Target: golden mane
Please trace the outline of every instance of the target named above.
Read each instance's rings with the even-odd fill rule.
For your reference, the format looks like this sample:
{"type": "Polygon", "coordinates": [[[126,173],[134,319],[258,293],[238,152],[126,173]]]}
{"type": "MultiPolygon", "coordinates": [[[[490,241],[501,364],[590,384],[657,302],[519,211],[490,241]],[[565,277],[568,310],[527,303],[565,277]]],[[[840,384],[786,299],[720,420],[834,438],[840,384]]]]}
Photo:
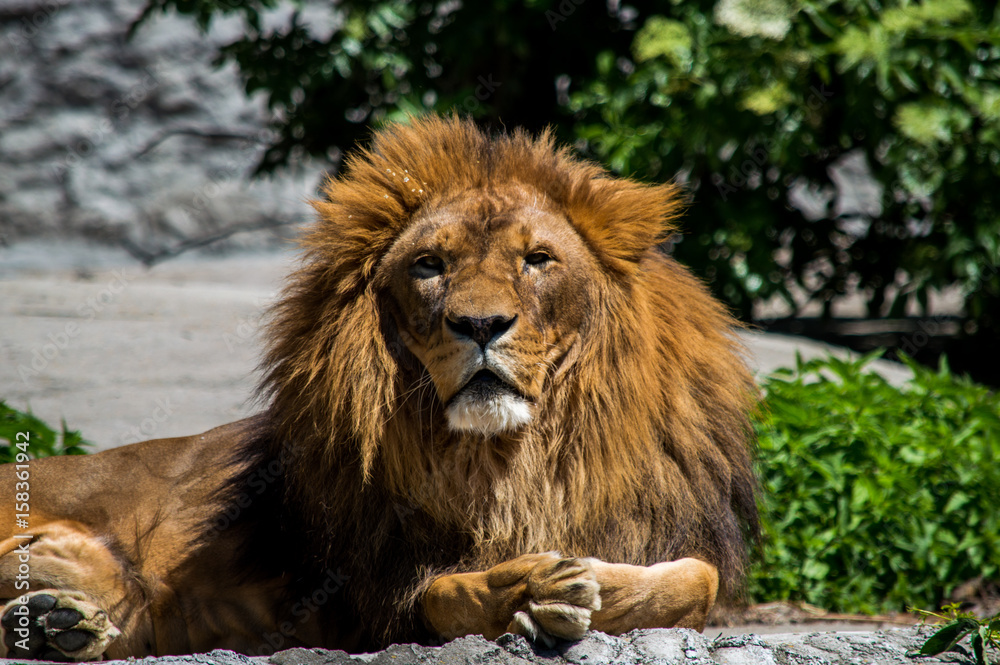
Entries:
{"type": "Polygon", "coordinates": [[[534,137],[522,131],[490,137],[469,121],[429,117],[377,131],[371,146],[347,159],[342,176],[325,183],[324,199],[313,203],[319,218],[304,237],[305,260],[289,283],[269,325],[261,395],[268,399],[269,453],[287,459],[285,493],[305,508],[307,529],[332,552],[336,534],[350,519],[344,511],[403,505],[438,525],[469,538],[468,566],[484,567],[523,552],[559,549],[565,554],[647,565],[679,556],[698,556],[718,566],[724,590],[736,591],[744,573],[747,542],[757,535],[756,482],[751,462],[752,434],[747,417],[755,402],[755,389],[733,335],[735,322],[694,277],[656,246],[674,230],[672,223],[681,206],[676,185],[645,185],[617,177],[555,145],[550,132],[534,137]],[[423,390],[423,370],[402,344],[386,311],[387,286],[377,279],[380,260],[418,212],[454,194],[516,182],[560,208],[601,264],[599,297],[570,369],[552,378],[537,419],[526,432],[485,442],[469,434],[448,433],[432,390],[423,390]],[[354,467],[354,485],[330,481],[354,467]],[[366,504],[347,496],[364,492],[366,504]]]}

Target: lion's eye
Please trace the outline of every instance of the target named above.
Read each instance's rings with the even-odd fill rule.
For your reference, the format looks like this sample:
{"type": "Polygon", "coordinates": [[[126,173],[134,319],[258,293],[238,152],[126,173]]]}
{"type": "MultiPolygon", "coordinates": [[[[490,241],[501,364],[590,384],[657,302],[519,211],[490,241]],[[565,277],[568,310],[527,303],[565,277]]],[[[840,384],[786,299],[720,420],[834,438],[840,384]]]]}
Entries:
{"type": "Polygon", "coordinates": [[[444,262],[440,257],[433,255],[424,255],[416,259],[412,271],[414,275],[420,278],[429,278],[437,276],[443,273],[444,269],[444,262]]]}
{"type": "Polygon", "coordinates": [[[540,266],[554,260],[552,256],[546,252],[542,251],[536,251],[528,254],[524,259],[526,264],[533,266],[540,266]]]}

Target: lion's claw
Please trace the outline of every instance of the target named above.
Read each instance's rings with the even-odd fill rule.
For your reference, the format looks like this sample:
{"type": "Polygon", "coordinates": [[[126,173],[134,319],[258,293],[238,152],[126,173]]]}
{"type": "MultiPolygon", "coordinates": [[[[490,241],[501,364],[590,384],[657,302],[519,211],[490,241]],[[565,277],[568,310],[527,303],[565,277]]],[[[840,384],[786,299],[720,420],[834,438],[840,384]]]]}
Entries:
{"type": "Polygon", "coordinates": [[[82,593],[53,591],[30,594],[26,605],[13,600],[3,608],[0,623],[3,629],[3,642],[9,658],[67,661],[98,660],[110,644],[121,632],[112,624],[106,612],[90,602],[82,593]]]}
{"type": "Polygon", "coordinates": [[[527,582],[529,599],[528,610],[516,612],[508,628],[508,632],[522,635],[533,641],[539,641],[550,647],[554,645],[556,639],[578,640],[582,638],[589,627],[592,612],[601,609],[600,588],[590,564],[586,559],[570,558],[560,558],[556,553],[550,553],[530,571],[527,582]]]}

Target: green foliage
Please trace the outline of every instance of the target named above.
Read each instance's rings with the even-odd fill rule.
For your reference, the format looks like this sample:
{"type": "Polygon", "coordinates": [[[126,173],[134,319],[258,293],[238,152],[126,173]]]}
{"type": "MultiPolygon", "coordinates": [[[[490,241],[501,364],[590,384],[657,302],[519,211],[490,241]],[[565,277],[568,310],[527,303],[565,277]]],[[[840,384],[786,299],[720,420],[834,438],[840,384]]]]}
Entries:
{"type": "Polygon", "coordinates": [[[980,326],[1000,330],[1000,190],[993,186],[1000,172],[1000,24],[993,3],[973,5],[965,0],[897,1],[881,5],[863,0],[721,0],[677,3],[644,20],[633,44],[631,61],[621,62],[619,52],[604,51],[605,67],[571,96],[570,107],[579,119],[575,129],[595,154],[618,170],[657,180],[682,174],[696,199],[684,222],[690,234],[676,249],[678,256],[712,279],[716,291],[747,315],[754,300],[776,295],[791,301],[790,282],[823,303],[856,286],[868,295],[870,315],[901,315],[909,296],[926,307],[928,288],[961,283],[980,326]],[[879,201],[869,209],[845,216],[832,198],[808,215],[792,204],[794,191],[834,192],[830,169],[848,154],[863,157],[880,189],[879,201]]]}
{"type": "Polygon", "coordinates": [[[800,362],[795,371],[780,370],[765,380],[766,410],[759,423],[761,476],[764,487],[762,509],[766,538],[762,563],[752,575],[751,595],[762,600],[799,600],[835,610],[872,613],[899,610],[909,605],[936,607],[957,585],[977,576],[1000,579],[1000,397],[982,386],[952,376],[944,363],[937,372],[907,361],[916,376],[900,389],[864,368],[875,354],[852,361],[831,359],[800,362]]]}
{"type": "Polygon", "coordinates": [[[986,656],[989,650],[1000,651],[1000,615],[982,619],[969,612],[960,612],[956,603],[941,608],[946,614],[941,614],[918,609],[914,610],[926,617],[933,617],[945,623],[929,638],[914,656],[935,656],[948,651],[959,651],[959,644],[965,637],[969,637],[976,665],[988,665],[992,661],[986,656]]]}
{"type": "Polygon", "coordinates": [[[74,455],[87,454],[85,448],[92,445],[83,440],[79,432],[68,430],[64,421],[60,433],[58,433],[32,414],[21,412],[0,401],[0,463],[7,463],[15,461],[15,455],[24,452],[32,459],[60,455],[74,455]]]}

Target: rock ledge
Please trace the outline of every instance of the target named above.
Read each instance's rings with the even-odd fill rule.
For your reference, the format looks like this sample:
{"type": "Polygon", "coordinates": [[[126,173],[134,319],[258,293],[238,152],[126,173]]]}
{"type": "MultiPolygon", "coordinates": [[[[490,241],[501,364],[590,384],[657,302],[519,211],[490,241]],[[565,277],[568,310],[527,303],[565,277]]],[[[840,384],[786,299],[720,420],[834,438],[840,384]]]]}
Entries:
{"type": "MultiPolygon", "coordinates": [[[[520,636],[505,635],[493,642],[478,636],[462,638],[437,648],[400,643],[377,653],[353,655],[340,651],[297,648],[262,657],[250,657],[222,650],[188,656],[153,658],[125,661],[110,661],[107,665],[344,665],[476,664],[485,665],[569,664],[576,665],[621,664],[664,665],[668,664],[701,665],[914,665],[943,662],[935,658],[911,658],[908,654],[916,651],[930,633],[928,627],[872,632],[842,632],[759,635],[751,634],[713,639],[689,630],[637,630],[618,638],[592,631],[581,641],[546,649],[533,646],[520,636]]],[[[16,662],[0,660],[0,665],[16,662]]]]}

